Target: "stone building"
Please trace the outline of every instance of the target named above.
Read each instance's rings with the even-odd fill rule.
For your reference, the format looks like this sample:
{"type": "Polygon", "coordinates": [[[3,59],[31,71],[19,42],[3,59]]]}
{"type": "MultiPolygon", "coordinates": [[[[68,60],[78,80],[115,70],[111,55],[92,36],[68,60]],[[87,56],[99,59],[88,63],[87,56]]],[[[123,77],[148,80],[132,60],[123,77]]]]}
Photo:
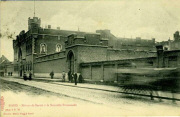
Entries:
{"type": "MultiPolygon", "coordinates": [[[[141,40],[136,44],[128,48],[123,47],[117,43],[117,38],[108,30],[98,30],[94,33],[84,32],[78,31],[60,30],[60,28],[55,29],[51,29],[51,25],[48,25],[48,28],[41,28],[41,21],[38,17],[28,18],[28,31],[21,31],[19,35],[17,36],[16,40],[13,40],[14,56],[14,71],[17,76],[22,76],[24,72],[32,72],[35,77],[49,77],[49,72],[54,71],[56,77],[60,78],[63,71],[68,72],[69,70],[72,72],[78,72],[76,73],[82,72],[81,64],[86,63],[92,62],[111,61],[130,59],[140,59],[145,60],[142,58],[150,58],[156,57],[156,52],[151,49],[143,49],[142,47],[149,48],[154,47],[154,39],[148,46],[150,47],[144,47],[148,45],[144,43],[140,49],[133,49],[137,46],[141,46],[141,42],[146,43],[141,40]]],[[[149,41],[146,42],[149,43],[149,41]]]]}
{"type": "Polygon", "coordinates": [[[180,49],[178,50],[168,50],[164,49],[162,45],[158,45],[160,46],[157,46],[157,67],[162,68],[171,68],[180,67],[180,49]]]}
{"type": "Polygon", "coordinates": [[[13,63],[8,60],[3,54],[2,57],[0,59],[0,76],[12,76],[13,74],[14,68],[13,67],[13,63]]]}
{"type": "Polygon", "coordinates": [[[179,31],[176,31],[173,36],[175,38],[172,40],[168,39],[168,41],[166,41],[158,42],[157,45],[163,45],[163,48],[166,50],[179,50],[180,48],[180,36],[179,31]]]}

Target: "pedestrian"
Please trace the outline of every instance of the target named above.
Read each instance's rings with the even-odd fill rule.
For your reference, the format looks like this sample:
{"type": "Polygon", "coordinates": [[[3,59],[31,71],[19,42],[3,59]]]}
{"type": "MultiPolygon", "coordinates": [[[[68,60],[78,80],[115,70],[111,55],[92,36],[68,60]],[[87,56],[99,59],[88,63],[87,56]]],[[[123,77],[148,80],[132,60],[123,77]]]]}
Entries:
{"type": "Polygon", "coordinates": [[[33,73],[29,72],[29,80],[32,80],[32,74],[33,73]]]}
{"type": "Polygon", "coordinates": [[[63,78],[62,81],[65,82],[65,77],[66,75],[64,71],[63,70],[62,77],[63,78]]]}
{"type": "Polygon", "coordinates": [[[82,83],[83,82],[83,78],[81,74],[80,72],[79,76],[78,80],[79,78],[79,83],[82,83]]]}
{"type": "Polygon", "coordinates": [[[74,77],[74,73],[72,73],[70,79],[72,84],[74,77]]]}
{"type": "Polygon", "coordinates": [[[77,73],[74,74],[74,80],[76,86],[77,84],[77,73]]]}
{"type": "Polygon", "coordinates": [[[71,71],[69,71],[68,74],[68,79],[70,83],[71,80],[71,71]]]}
{"type": "Polygon", "coordinates": [[[51,78],[52,80],[54,76],[54,74],[53,70],[50,74],[51,78]]]}
{"type": "Polygon", "coordinates": [[[25,73],[24,71],[23,78],[26,82],[27,78],[26,71],[25,73]]]}

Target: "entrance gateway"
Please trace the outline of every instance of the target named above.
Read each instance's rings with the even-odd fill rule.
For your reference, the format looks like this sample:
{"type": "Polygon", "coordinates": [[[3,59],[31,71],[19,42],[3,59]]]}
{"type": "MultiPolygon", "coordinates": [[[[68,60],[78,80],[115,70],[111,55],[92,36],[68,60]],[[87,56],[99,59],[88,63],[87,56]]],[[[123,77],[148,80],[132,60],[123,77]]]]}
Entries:
{"type": "Polygon", "coordinates": [[[67,57],[68,63],[68,67],[72,74],[73,72],[74,74],[74,55],[72,51],[69,51],[67,57]]]}

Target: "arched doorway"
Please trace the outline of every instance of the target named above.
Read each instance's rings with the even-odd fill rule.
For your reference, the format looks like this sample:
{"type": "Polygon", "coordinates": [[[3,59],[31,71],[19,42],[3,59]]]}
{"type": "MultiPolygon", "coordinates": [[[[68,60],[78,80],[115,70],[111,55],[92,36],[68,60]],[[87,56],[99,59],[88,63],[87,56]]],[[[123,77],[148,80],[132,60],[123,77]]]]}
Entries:
{"type": "Polygon", "coordinates": [[[70,73],[74,73],[74,55],[72,51],[69,51],[67,56],[68,64],[68,69],[72,72],[70,73]]]}

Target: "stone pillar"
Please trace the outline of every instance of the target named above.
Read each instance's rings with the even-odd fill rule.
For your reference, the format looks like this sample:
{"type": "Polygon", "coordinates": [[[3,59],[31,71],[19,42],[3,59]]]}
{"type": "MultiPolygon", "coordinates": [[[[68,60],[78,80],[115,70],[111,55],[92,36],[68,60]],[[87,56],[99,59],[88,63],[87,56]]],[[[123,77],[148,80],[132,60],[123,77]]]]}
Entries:
{"type": "Polygon", "coordinates": [[[92,65],[90,65],[90,71],[89,69],[90,73],[90,77],[92,81],[92,65]]]}
{"type": "Polygon", "coordinates": [[[164,54],[163,46],[162,45],[158,45],[157,47],[156,45],[157,53],[157,67],[160,68],[164,67],[164,58],[163,54],[164,54]]]}
{"type": "Polygon", "coordinates": [[[115,68],[115,77],[114,81],[117,82],[118,80],[118,63],[115,63],[114,70],[115,68]]]}

